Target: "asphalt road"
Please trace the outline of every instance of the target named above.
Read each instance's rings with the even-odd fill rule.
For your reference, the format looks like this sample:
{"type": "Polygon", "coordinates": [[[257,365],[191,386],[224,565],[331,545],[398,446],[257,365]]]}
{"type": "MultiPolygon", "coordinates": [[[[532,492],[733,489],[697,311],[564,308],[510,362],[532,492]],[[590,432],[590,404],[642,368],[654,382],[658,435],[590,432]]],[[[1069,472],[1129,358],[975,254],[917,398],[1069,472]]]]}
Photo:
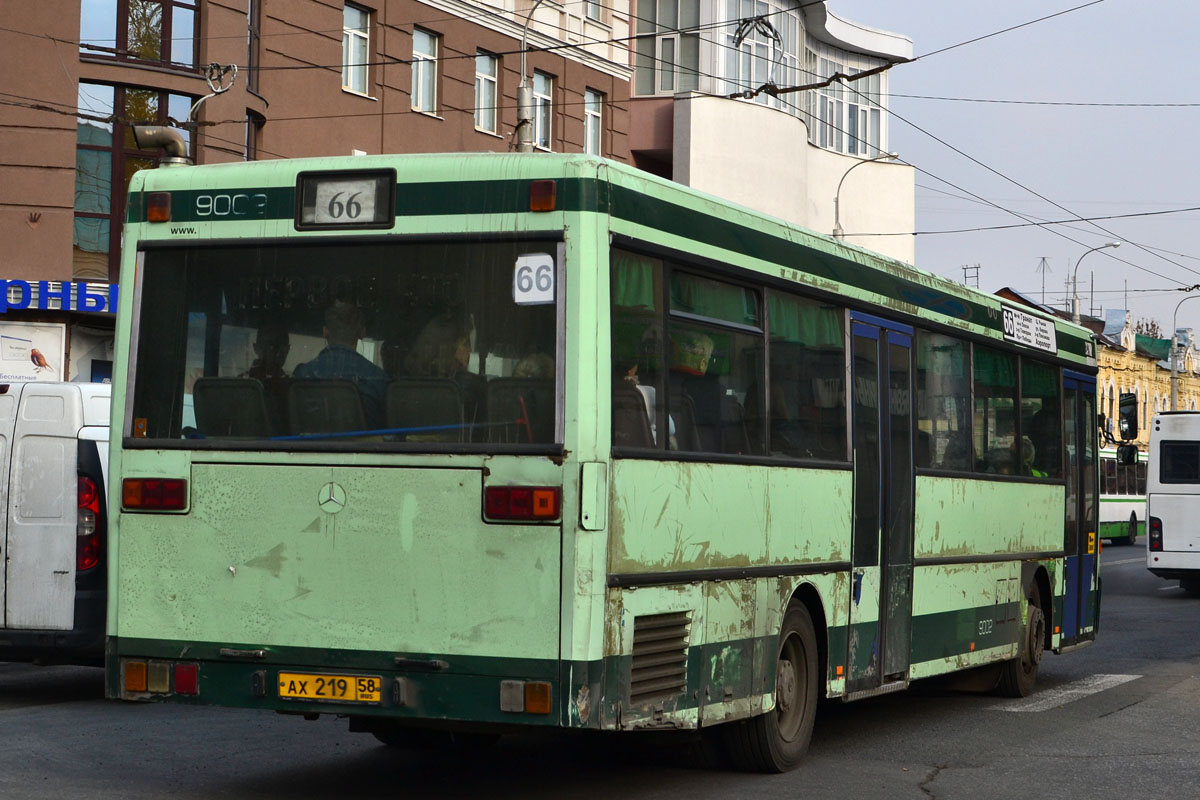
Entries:
{"type": "Polygon", "coordinates": [[[811,753],[800,770],[781,776],[748,775],[705,765],[696,746],[663,736],[509,736],[494,748],[470,753],[412,752],[384,747],[368,735],[348,733],[345,721],[324,716],[313,722],[261,712],[121,703],[103,700],[102,674],[95,669],[0,664],[0,798],[373,798],[377,797],[664,798],[1037,798],[1050,796],[1094,800],[1193,796],[1200,753],[1200,601],[1145,571],[1143,549],[1108,547],[1104,553],[1102,630],[1095,646],[1044,660],[1038,693],[1020,702],[958,690],[940,682],[918,683],[908,692],[850,704],[830,703],[820,712],[811,753]]]}

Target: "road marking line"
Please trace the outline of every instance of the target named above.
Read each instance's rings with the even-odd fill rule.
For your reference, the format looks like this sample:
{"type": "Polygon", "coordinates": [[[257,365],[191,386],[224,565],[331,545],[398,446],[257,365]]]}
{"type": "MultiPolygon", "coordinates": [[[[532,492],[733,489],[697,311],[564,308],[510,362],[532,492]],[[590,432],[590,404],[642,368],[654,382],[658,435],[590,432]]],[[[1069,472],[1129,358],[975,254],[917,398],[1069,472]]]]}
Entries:
{"type": "Polygon", "coordinates": [[[1077,680],[1026,698],[1016,698],[988,706],[988,710],[1020,712],[1038,712],[1055,708],[1142,677],[1141,675],[1099,674],[1077,680]]]}
{"type": "Polygon", "coordinates": [[[1106,562],[1102,562],[1101,566],[1106,567],[1125,564],[1136,563],[1145,563],[1145,558],[1131,558],[1133,559],[1128,559],[1106,562]]]}

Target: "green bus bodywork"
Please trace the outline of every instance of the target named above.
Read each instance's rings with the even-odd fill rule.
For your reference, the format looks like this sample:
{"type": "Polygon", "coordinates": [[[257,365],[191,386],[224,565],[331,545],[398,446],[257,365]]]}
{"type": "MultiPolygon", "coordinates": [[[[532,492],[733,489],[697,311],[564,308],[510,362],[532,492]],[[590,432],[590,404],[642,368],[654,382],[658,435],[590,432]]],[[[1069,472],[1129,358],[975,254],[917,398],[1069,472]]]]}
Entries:
{"type": "MultiPolygon", "coordinates": [[[[779,463],[776,459],[614,458],[611,437],[610,241],[616,238],[838,302],[847,307],[1005,348],[1000,299],[614,163],[578,156],[458,155],[338,158],[174,168],[140,172],[132,178],[121,283],[139,286],[141,261],[172,247],[339,241],[345,258],[353,260],[356,240],[539,238],[562,242],[561,441],[534,454],[480,447],[424,452],[411,448],[192,448],[186,440],[134,439],[130,375],[136,327],[147,312],[135,298],[119,310],[114,389],[113,485],[128,477],[186,478],[187,508],[166,514],[119,509],[111,523],[108,689],[110,697],[350,715],[363,727],[385,718],[425,724],[519,724],[611,729],[704,726],[766,712],[774,707],[777,642],[789,604],[804,603],[816,629],[823,694],[851,697],[846,680],[877,655],[879,569],[855,578],[851,566],[854,481],[850,465],[779,463]],[[395,225],[383,231],[297,231],[294,223],[297,173],[307,170],[364,170],[396,169],[395,225]],[[380,676],[384,687],[381,703],[361,704],[283,699],[275,688],[279,671],[380,676]],[[507,484],[562,487],[560,520],[497,524],[482,520],[483,489],[507,484]],[[676,665],[666,658],[667,689],[632,691],[636,629],[650,622],[675,635],[676,665]],[[123,667],[137,661],[198,664],[198,694],[129,691],[123,667]],[[553,690],[550,715],[501,710],[501,681],[549,682],[553,690]],[[229,203],[247,214],[201,215],[196,198],[216,192],[255,198],[229,203]],[[528,212],[531,181],[555,181],[556,211],[528,212]],[[158,191],[171,194],[171,222],[145,223],[145,197],[158,191]],[[345,489],[346,504],[337,514],[320,510],[317,496],[331,481],[345,489]]],[[[897,683],[1019,657],[1028,588],[1036,583],[1049,624],[1045,647],[1061,648],[1064,484],[918,472],[914,481],[910,667],[897,683]]],[[[1054,319],[1059,352],[1044,357],[1063,369],[1095,373],[1095,347],[1088,331],[1054,319]]],[[[1086,582],[1081,639],[1095,636],[1100,588],[1094,576],[1086,582]]]]}

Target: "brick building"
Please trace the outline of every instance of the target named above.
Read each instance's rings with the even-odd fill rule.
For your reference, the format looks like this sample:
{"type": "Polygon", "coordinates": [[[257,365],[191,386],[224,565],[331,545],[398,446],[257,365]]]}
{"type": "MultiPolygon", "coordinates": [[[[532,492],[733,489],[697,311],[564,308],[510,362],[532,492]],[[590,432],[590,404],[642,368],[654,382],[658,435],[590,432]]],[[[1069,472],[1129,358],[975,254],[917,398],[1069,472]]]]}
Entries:
{"type": "Polygon", "coordinates": [[[90,0],[38,3],[0,0],[0,70],[7,78],[0,102],[0,273],[5,312],[0,319],[0,379],[103,380],[111,362],[112,332],[125,191],[132,172],[153,166],[160,153],[137,148],[129,124],[147,122],[181,126],[192,158],[199,164],[249,159],[375,153],[509,150],[513,142],[523,34],[528,40],[527,71],[534,98],[534,147],[559,152],[590,152],[628,161],[629,27],[628,1],[548,4],[508,0],[381,0],[359,4],[313,0],[90,0]],[[32,371],[30,348],[52,355],[53,373],[32,371]],[[188,111],[215,88],[227,89],[201,103],[192,122],[188,111]],[[239,68],[206,77],[204,64],[239,68]]]}

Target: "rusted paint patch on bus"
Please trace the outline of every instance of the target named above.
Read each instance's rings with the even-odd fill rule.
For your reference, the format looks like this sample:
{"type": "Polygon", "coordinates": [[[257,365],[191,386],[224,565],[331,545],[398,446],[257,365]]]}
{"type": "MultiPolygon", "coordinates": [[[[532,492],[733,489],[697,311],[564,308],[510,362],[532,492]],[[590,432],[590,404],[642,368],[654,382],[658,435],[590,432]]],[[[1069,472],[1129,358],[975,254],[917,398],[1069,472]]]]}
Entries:
{"type": "Polygon", "coordinates": [[[613,463],[609,572],[621,574],[715,569],[783,564],[809,564],[845,560],[849,551],[849,534],[851,473],[847,470],[833,470],[639,460],[622,460],[613,463]]]}

